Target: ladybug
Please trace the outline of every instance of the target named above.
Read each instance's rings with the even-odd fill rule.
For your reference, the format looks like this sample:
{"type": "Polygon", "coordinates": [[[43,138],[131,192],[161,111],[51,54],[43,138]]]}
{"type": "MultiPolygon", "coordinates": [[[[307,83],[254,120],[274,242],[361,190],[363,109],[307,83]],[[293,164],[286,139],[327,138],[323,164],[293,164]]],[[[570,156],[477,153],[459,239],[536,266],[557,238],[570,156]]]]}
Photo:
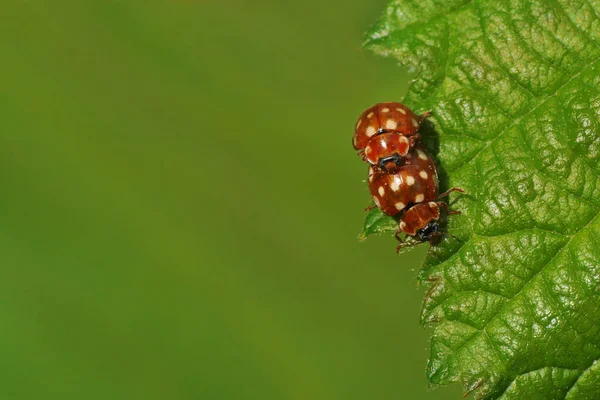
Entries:
{"type": "Polygon", "coordinates": [[[353,147],[358,150],[363,160],[387,172],[395,172],[400,165],[400,159],[406,155],[409,149],[415,146],[418,142],[420,137],[418,131],[422,122],[431,113],[426,113],[420,116],[413,113],[409,108],[398,102],[386,102],[377,104],[365,110],[360,116],[355,126],[355,132],[353,138],[353,147]]]}
{"type": "Polygon", "coordinates": [[[369,166],[368,186],[376,206],[389,216],[394,216],[412,204],[435,200],[438,196],[438,177],[435,163],[422,147],[412,149],[407,153],[402,166],[398,167],[396,173],[388,173],[369,166]]]}
{"type": "MultiPolygon", "coordinates": [[[[403,247],[418,244],[426,241],[432,243],[439,237],[445,233],[439,230],[440,226],[439,221],[441,213],[440,208],[444,208],[447,215],[451,215],[460,214],[460,211],[449,211],[447,203],[440,201],[431,201],[427,202],[415,204],[404,212],[400,221],[398,229],[395,236],[399,243],[396,249],[398,253],[403,247]],[[405,241],[399,236],[404,233],[409,240],[405,241]]],[[[463,190],[458,188],[453,188],[439,196],[440,198],[445,196],[454,191],[463,192],[463,190]]]]}

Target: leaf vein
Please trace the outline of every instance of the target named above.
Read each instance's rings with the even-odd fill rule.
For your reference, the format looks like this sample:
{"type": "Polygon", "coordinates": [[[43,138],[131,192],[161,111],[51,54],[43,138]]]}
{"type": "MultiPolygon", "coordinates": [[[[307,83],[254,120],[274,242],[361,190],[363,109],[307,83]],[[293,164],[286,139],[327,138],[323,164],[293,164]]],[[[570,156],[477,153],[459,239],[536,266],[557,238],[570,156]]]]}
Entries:
{"type": "Polygon", "coordinates": [[[512,123],[503,130],[499,132],[497,136],[487,142],[487,144],[478,151],[473,157],[468,159],[450,171],[448,172],[455,172],[469,164],[478,158],[481,154],[484,151],[492,144],[512,128],[520,124],[525,119],[548,101],[551,97],[555,97],[558,93],[574,80],[579,78],[580,75],[599,61],[600,57],[596,57],[595,59],[591,60],[582,68],[556,90],[556,92],[551,95],[546,96],[543,101],[533,107],[522,116],[514,119],[512,123]]]}

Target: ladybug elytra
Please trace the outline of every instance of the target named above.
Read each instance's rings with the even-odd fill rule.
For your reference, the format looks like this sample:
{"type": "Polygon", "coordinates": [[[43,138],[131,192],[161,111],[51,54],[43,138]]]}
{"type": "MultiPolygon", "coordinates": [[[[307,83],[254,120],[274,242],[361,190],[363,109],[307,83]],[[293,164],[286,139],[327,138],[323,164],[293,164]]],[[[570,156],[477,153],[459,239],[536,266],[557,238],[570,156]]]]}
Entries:
{"type": "Polygon", "coordinates": [[[386,215],[393,216],[413,204],[436,199],[438,192],[438,178],[435,164],[425,151],[420,148],[416,148],[408,152],[402,166],[397,168],[396,173],[388,173],[369,167],[368,186],[375,203],[386,215]]]}

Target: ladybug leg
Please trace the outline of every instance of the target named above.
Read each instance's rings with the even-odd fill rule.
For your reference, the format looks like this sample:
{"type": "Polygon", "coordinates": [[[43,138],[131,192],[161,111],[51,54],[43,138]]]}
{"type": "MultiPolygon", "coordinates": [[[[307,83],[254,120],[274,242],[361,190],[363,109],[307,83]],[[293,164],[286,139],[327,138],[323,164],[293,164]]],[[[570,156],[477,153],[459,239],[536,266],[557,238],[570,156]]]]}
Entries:
{"type": "Polygon", "coordinates": [[[369,211],[378,207],[374,204],[370,206],[369,206],[364,209],[365,211],[369,211]]]}
{"type": "Polygon", "coordinates": [[[438,198],[442,198],[448,196],[450,193],[455,192],[464,193],[464,190],[460,188],[452,188],[439,195],[438,198]]]}
{"type": "Polygon", "coordinates": [[[400,244],[404,243],[403,242],[403,240],[400,236],[402,232],[401,231],[397,231],[395,234],[395,237],[400,244]]]}
{"type": "Polygon", "coordinates": [[[430,110],[428,111],[427,111],[421,115],[420,116],[420,122],[422,122],[427,118],[432,115],[432,111],[430,110]]]}
{"type": "Polygon", "coordinates": [[[415,146],[415,144],[419,142],[420,140],[420,134],[416,133],[409,137],[409,143],[411,148],[415,146]]]}
{"type": "Polygon", "coordinates": [[[443,207],[447,215],[457,215],[463,213],[459,210],[450,211],[447,203],[440,201],[441,202],[437,202],[438,206],[443,207]]]}
{"type": "Polygon", "coordinates": [[[422,243],[418,241],[408,241],[406,242],[401,242],[397,245],[396,252],[399,253],[402,248],[414,246],[422,243]]]}
{"type": "Polygon", "coordinates": [[[399,243],[396,248],[396,252],[399,253],[402,248],[403,247],[407,245],[400,236],[402,232],[402,231],[398,230],[395,234],[395,237],[399,243]]]}
{"type": "Polygon", "coordinates": [[[396,252],[399,253],[402,248],[407,247],[408,247],[420,244],[421,242],[413,240],[408,241],[404,241],[400,236],[403,232],[399,230],[399,231],[396,232],[395,237],[398,240],[399,244],[397,245],[396,252]]]}
{"type": "Polygon", "coordinates": [[[396,250],[397,254],[399,254],[401,249],[409,244],[402,242],[404,241],[399,241],[401,242],[397,245],[396,250]]]}
{"type": "Polygon", "coordinates": [[[363,160],[361,161],[367,162],[365,153],[364,149],[360,149],[362,150],[357,151],[357,155],[363,160]]]}

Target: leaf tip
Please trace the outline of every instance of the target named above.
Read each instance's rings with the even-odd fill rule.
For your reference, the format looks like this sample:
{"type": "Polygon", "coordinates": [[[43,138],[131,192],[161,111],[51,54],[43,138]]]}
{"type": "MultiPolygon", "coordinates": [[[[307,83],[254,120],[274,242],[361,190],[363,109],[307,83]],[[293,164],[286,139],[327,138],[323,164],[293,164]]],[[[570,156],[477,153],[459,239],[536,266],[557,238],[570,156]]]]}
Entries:
{"type": "Polygon", "coordinates": [[[363,233],[362,231],[358,236],[358,240],[361,242],[364,242],[367,238],[368,234],[363,229],[363,233]]]}

